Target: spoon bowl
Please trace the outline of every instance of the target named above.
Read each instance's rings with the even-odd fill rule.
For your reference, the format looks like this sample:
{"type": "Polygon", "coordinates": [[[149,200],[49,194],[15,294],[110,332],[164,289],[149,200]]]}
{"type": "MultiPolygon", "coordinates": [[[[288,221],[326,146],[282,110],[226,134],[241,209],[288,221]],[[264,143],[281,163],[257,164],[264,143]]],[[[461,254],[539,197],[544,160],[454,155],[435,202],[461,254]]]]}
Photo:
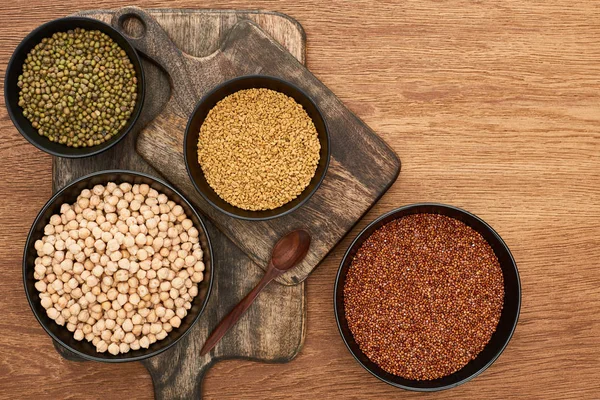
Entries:
{"type": "Polygon", "coordinates": [[[295,230],[282,237],[275,245],[272,251],[271,258],[271,263],[274,268],[280,271],[286,271],[294,267],[305,258],[309,248],[311,239],[307,231],[303,230],[295,230]]]}

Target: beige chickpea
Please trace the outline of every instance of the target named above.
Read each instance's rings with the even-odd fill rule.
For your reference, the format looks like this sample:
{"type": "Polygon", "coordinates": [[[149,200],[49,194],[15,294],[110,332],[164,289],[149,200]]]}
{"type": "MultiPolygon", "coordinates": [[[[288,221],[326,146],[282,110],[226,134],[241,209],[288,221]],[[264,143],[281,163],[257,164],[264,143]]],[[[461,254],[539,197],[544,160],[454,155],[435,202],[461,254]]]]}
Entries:
{"type": "Polygon", "coordinates": [[[187,315],[187,312],[183,305],[186,302],[182,302],[181,301],[182,305],[177,307],[175,312],[177,316],[181,319],[187,315]]]}
{"type": "Polygon", "coordinates": [[[55,320],[59,317],[60,313],[56,308],[52,307],[46,310],[48,317],[54,320],[55,320]]]}
{"type": "Polygon", "coordinates": [[[113,235],[108,231],[109,232],[102,231],[101,236],[101,240],[106,243],[107,243],[108,250],[113,251],[117,249],[111,249],[109,245],[111,244],[109,242],[113,239],[113,235]]]}
{"type": "Polygon", "coordinates": [[[143,270],[144,269],[139,269],[136,273],[136,277],[137,277],[141,285],[143,285],[142,280],[146,279],[147,271],[143,270]]]}
{"type": "Polygon", "coordinates": [[[107,351],[108,349],[108,345],[105,340],[100,340],[96,345],[96,351],[102,353],[107,351]]]}
{"type": "Polygon", "coordinates": [[[45,244],[44,242],[42,249],[42,253],[49,256],[53,254],[54,250],[54,246],[51,244],[47,242],[45,244]]]}
{"type": "Polygon", "coordinates": [[[158,257],[154,257],[151,262],[151,269],[157,271],[162,268],[162,261],[158,257]]]}
{"type": "Polygon", "coordinates": [[[127,234],[129,235],[126,235],[123,241],[123,245],[127,248],[132,248],[135,244],[135,239],[131,234],[127,234]]]}
{"type": "Polygon", "coordinates": [[[78,341],[82,341],[83,340],[85,335],[81,329],[76,329],[74,332],[74,339],[78,341]]]}
{"type": "Polygon", "coordinates": [[[118,295],[116,300],[120,306],[123,306],[128,301],[128,297],[126,294],[120,293],[118,295]]]}
{"type": "Polygon", "coordinates": [[[138,313],[137,313],[133,315],[131,320],[134,325],[138,325],[142,324],[143,320],[143,317],[138,313]]]}
{"type": "Polygon", "coordinates": [[[86,279],[86,283],[89,287],[93,287],[99,284],[99,282],[98,277],[94,276],[95,275],[91,275],[86,279]]]}
{"type": "Polygon", "coordinates": [[[164,301],[163,302],[164,307],[168,308],[169,309],[174,309],[175,307],[174,300],[169,297],[170,298],[164,301]]]}
{"type": "Polygon", "coordinates": [[[139,338],[139,344],[141,348],[145,348],[147,349],[150,345],[150,341],[148,337],[147,336],[143,336],[140,340],[139,338]]]}
{"type": "Polygon", "coordinates": [[[146,245],[146,235],[142,233],[138,233],[135,237],[135,243],[139,246],[141,247],[146,245]]]}
{"type": "Polygon", "coordinates": [[[37,281],[34,286],[40,293],[46,292],[47,288],[47,284],[43,281],[37,281]]]}
{"type": "Polygon", "coordinates": [[[72,231],[75,233],[77,233],[77,238],[79,237],[78,233],[79,224],[77,220],[75,219],[70,221],[69,221],[66,226],[67,230],[72,231]]]}
{"type": "Polygon", "coordinates": [[[108,352],[113,355],[115,355],[119,354],[120,350],[119,345],[113,342],[108,347],[108,352]]]}
{"type": "Polygon", "coordinates": [[[41,304],[43,308],[47,310],[52,307],[53,303],[50,297],[45,297],[41,299],[41,304]]]}
{"type": "Polygon", "coordinates": [[[128,271],[123,269],[119,269],[114,275],[116,281],[119,282],[125,282],[128,280],[129,276],[129,275],[128,271]]]}
{"type": "Polygon", "coordinates": [[[185,259],[185,265],[188,267],[194,266],[196,264],[197,260],[193,255],[188,255],[185,259]]]}
{"type": "Polygon", "coordinates": [[[109,342],[112,336],[112,334],[111,330],[107,329],[105,330],[103,330],[100,334],[101,339],[107,342],[109,342]]]}
{"type": "Polygon", "coordinates": [[[122,307],[120,303],[116,300],[114,300],[111,302],[111,306],[112,310],[117,311],[121,309],[122,307]]]}
{"type": "Polygon", "coordinates": [[[162,340],[166,338],[168,334],[165,330],[160,330],[162,331],[155,335],[157,340],[162,340]]]}
{"type": "Polygon", "coordinates": [[[160,323],[152,323],[150,329],[150,333],[153,334],[158,334],[161,330],[162,332],[162,324],[160,323]]]}
{"type": "Polygon", "coordinates": [[[139,304],[141,300],[140,296],[138,293],[134,293],[130,295],[128,300],[129,300],[130,303],[134,305],[134,306],[139,304]]]}
{"type": "Polygon", "coordinates": [[[174,300],[178,300],[180,298],[179,295],[179,290],[175,289],[176,288],[171,288],[169,292],[170,297],[174,300]]]}
{"type": "Polygon", "coordinates": [[[160,291],[159,295],[160,301],[164,303],[166,300],[170,299],[170,295],[168,291],[160,291]]]}
{"type": "Polygon", "coordinates": [[[132,186],[130,183],[124,182],[119,185],[119,189],[124,193],[127,193],[131,191],[132,190],[132,186]]]}
{"type": "Polygon", "coordinates": [[[113,330],[116,326],[116,321],[115,323],[116,314],[115,314],[115,318],[111,318],[105,320],[105,328],[109,330],[113,330]]]}
{"type": "MultiPolygon", "coordinates": [[[[96,265],[92,270],[92,274],[97,278],[100,278],[104,272],[104,267],[103,269],[100,265],[96,265]]],[[[89,286],[89,283],[88,284],[89,286]]]]}
{"type": "Polygon", "coordinates": [[[51,224],[47,224],[44,228],[44,234],[46,235],[50,235],[55,233],[55,229],[54,225],[51,224]]]}
{"type": "Polygon", "coordinates": [[[142,298],[149,294],[149,290],[148,289],[145,285],[142,285],[137,288],[137,292],[141,298],[142,298]]]}
{"type": "Polygon", "coordinates": [[[198,261],[194,266],[194,270],[197,272],[203,272],[205,269],[205,265],[202,261],[198,261]]]}
{"type": "MultiPolygon", "coordinates": [[[[118,264],[107,257],[108,259],[105,264],[105,274],[108,275],[114,275],[118,269],[118,264]]],[[[103,261],[101,257],[101,266],[103,261]]]]}
{"type": "Polygon", "coordinates": [[[203,272],[194,272],[191,278],[191,281],[194,283],[198,283],[202,281],[203,281],[204,276],[203,272]]]}
{"type": "Polygon", "coordinates": [[[138,314],[144,318],[148,318],[147,317],[150,313],[151,310],[148,308],[139,308],[138,310],[138,314]]]}
{"type": "Polygon", "coordinates": [[[141,202],[139,200],[135,199],[133,199],[129,204],[129,208],[134,211],[138,211],[139,210],[141,206],[141,202]]]}
{"type": "Polygon", "coordinates": [[[182,278],[178,277],[176,277],[176,278],[172,280],[171,284],[173,288],[178,289],[179,289],[184,286],[184,281],[182,278]]]}
{"type": "Polygon", "coordinates": [[[181,325],[181,321],[180,317],[176,316],[173,316],[169,321],[170,325],[175,328],[177,328],[181,325]]]}
{"type": "Polygon", "coordinates": [[[175,312],[170,308],[167,307],[165,313],[164,317],[160,318],[162,319],[160,320],[164,322],[170,320],[174,315],[175,317],[175,312]]]}
{"type": "Polygon", "coordinates": [[[145,249],[141,249],[137,251],[137,258],[141,261],[143,261],[147,259],[148,258],[148,254],[146,250],[145,249]]]}
{"type": "Polygon", "coordinates": [[[112,238],[112,237],[113,236],[109,234],[111,237],[111,238],[106,244],[106,248],[108,251],[115,252],[120,248],[120,246],[117,240],[112,238]]]}
{"type": "Polygon", "coordinates": [[[101,230],[104,232],[109,232],[112,226],[112,224],[106,220],[104,216],[99,216],[97,219],[97,223],[100,219],[102,222],[99,222],[101,230]]]}
{"type": "Polygon", "coordinates": [[[124,343],[129,344],[133,343],[136,340],[136,336],[131,332],[127,332],[125,335],[124,340],[123,338],[124,343]]]}
{"type": "Polygon", "coordinates": [[[131,332],[133,328],[133,323],[131,319],[127,319],[123,322],[122,327],[122,329],[126,332],[131,332]]]}

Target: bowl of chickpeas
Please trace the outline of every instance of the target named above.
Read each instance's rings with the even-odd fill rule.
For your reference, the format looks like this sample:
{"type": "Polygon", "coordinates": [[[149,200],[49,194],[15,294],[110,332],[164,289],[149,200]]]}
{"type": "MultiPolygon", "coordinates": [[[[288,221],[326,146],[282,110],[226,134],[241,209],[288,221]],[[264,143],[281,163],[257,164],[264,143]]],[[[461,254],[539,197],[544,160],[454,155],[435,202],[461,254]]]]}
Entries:
{"type": "Polygon", "coordinates": [[[95,361],[112,362],[137,361],[151,357],[165,351],[186,335],[202,314],[208,301],[213,281],[212,249],[205,225],[191,204],[171,185],[152,176],[134,171],[112,170],[99,172],[79,178],[54,194],[41,210],[33,223],[25,245],[23,263],[23,275],[25,291],[33,313],[46,332],[59,344],[82,358],[95,361]]]}

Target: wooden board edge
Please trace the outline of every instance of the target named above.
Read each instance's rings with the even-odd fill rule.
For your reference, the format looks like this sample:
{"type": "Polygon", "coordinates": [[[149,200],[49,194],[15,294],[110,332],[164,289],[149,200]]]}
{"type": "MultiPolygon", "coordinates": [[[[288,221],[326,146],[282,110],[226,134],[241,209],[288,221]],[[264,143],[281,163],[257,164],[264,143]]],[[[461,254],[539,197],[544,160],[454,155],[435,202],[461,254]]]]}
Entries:
{"type": "MultiPolygon", "coordinates": [[[[145,11],[150,13],[154,12],[159,13],[179,13],[183,14],[192,13],[203,13],[226,14],[263,14],[276,16],[286,21],[294,27],[299,32],[300,36],[302,51],[300,62],[305,65],[306,63],[306,42],[307,38],[305,30],[297,20],[290,16],[281,12],[255,9],[246,10],[230,9],[195,9],[173,8],[144,8],[145,11]]],[[[88,10],[84,10],[74,13],[74,14],[82,16],[101,13],[114,13],[116,9],[92,9],[88,10]]]]}

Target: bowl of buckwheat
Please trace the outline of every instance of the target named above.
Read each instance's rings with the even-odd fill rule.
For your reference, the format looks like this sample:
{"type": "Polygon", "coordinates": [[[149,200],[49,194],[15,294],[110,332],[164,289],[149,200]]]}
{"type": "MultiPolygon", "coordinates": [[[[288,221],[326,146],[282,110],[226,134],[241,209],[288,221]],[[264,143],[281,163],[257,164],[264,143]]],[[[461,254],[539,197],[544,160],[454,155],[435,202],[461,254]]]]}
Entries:
{"type": "Polygon", "coordinates": [[[190,203],[171,185],[149,175],[133,171],[111,170],[98,172],[78,179],[56,193],[41,210],[33,223],[26,242],[23,261],[23,275],[26,294],[34,315],[45,330],[59,345],[88,360],[110,362],[138,361],[158,354],[172,346],[185,335],[200,317],[208,301],[213,277],[211,244],[203,222],[190,203]]]}
{"type": "Polygon", "coordinates": [[[318,189],[326,175],[330,157],[329,135],[326,122],[317,105],[305,91],[289,82],[270,76],[253,75],[236,78],[219,85],[200,100],[190,118],[186,129],[183,150],[187,171],[194,186],[207,202],[220,211],[232,217],[248,220],[267,220],[291,213],[305,203],[318,189]]]}

